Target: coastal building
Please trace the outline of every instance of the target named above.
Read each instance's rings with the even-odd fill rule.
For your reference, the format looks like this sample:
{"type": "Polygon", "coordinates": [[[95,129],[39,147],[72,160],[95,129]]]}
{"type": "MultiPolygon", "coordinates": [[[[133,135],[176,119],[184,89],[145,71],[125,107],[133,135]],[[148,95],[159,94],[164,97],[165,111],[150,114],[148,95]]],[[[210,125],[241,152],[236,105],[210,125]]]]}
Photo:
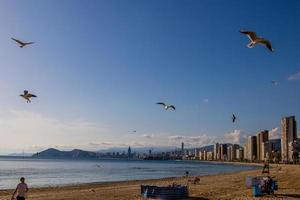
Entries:
{"type": "Polygon", "coordinates": [[[204,156],[203,154],[203,160],[207,160],[207,151],[205,151],[203,152],[204,156]]]}
{"type": "Polygon", "coordinates": [[[201,151],[199,153],[199,160],[204,160],[204,153],[205,152],[201,151]]]}
{"type": "Polygon", "coordinates": [[[265,149],[262,148],[267,148],[268,145],[263,143],[266,143],[268,141],[269,137],[269,131],[267,130],[263,130],[265,131],[261,131],[257,133],[257,160],[259,161],[263,161],[265,157],[265,149]]]}
{"type": "Polygon", "coordinates": [[[240,161],[244,160],[244,149],[242,147],[238,147],[240,148],[236,149],[236,160],[239,160],[240,161]]]}
{"type": "Polygon", "coordinates": [[[219,155],[218,157],[219,153],[219,143],[215,143],[214,146],[214,160],[219,160],[219,155]]]}
{"type": "Polygon", "coordinates": [[[184,142],[182,142],[181,145],[181,151],[183,157],[184,155],[184,142]]]}
{"type": "Polygon", "coordinates": [[[194,156],[196,160],[200,160],[200,149],[196,148],[195,149],[195,156],[194,156]]]}
{"type": "Polygon", "coordinates": [[[228,145],[227,148],[227,159],[228,161],[232,161],[232,156],[233,146],[232,145],[228,145]]]}
{"type": "Polygon", "coordinates": [[[291,152],[292,150],[288,143],[290,143],[295,142],[293,141],[297,139],[297,126],[295,118],[295,116],[292,116],[288,117],[283,117],[281,120],[281,129],[282,133],[281,140],[281,156],[283,161],[287,163],[293,161],[291,152]]]}
{"type": "Polygon", "coordinates": [[[244,149],[243,152],[244,150],[243,154],[244,152],[243,156],[245,160],[250,160],[248,158],[248,154],[247,141],[244,145],[244,149]]]}
{"type": "MultiPolygon", "coordinates": [[[[276,154],[280,153],[281,149],[281,139],[271,139],[261,144],[261,159],[264,160],[274,160],[276,154]]],[[[278,155],[277,158],[279,161],[278,155]]]]}
{"type": "Polygon", "coordinates": [[[237,160],[237,154],[236,153],[238,149],[239,151],[239,147],[240,148],[238,144],[234,144],[232,145],[231,158],[233,160],[237,160]]]}
{"type": "Polygon", "coordinates": [[[131,158],[132,155],[131,148],[129,145],[127,153],[128,158],[131,158]]]}
{"type": "Polygon", "coordinates": [[[257,137],[255,136],[248,136],[247,141],[247,159],[251,161],[253,161],[257,160],[257,137]]]}
{"type": "Polygon", "coordinates": [[[220,147],[221,160],[227,160],[227,144],[220,144],[220,146],[221,148],[220,147]]]}
{"type": "Polygon", "coordinates": [[[221,152],[221,148],[222,144],[219,144],[217,158],[217,160],[221,160],[222,159],[221,152]]]}
{"type": "Polygon", "coordinates": [[[208,151],[207,154],[207,160],[211,161],[214,160],[214,152],[210,151],[208,151]]]}

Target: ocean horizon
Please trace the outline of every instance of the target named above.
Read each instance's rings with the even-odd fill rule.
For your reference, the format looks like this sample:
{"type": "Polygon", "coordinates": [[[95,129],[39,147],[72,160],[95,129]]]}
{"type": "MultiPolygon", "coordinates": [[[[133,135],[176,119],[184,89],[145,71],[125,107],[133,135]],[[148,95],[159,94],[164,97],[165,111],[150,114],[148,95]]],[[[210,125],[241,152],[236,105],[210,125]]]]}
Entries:
{"type": "Polygon", "coordinates": [[[89,160],[53,159],[14,158],[8,158],[0,157],[0,189],[12,189],[16,187],[20,177],[24,176],[29,186],[34,188],[73,185],[92,183],[99,183],[136,180],[155,179],[173,177],[180,177],[184,176],[187,170],[191,176],[199,176],[233,172],[245,170],[257,169],[258,167],[233,164],[196,161],[187,161],[177,160],[160,161],[138,160],[97,160],[93,159],[89,160]]]}

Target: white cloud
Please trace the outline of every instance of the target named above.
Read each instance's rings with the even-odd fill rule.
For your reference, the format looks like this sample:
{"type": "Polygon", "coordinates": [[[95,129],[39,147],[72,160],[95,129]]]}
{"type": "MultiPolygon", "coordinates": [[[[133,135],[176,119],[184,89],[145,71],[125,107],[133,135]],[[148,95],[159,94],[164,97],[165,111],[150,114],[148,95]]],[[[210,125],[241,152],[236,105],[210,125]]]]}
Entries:
{"type": "Polygon", "coordinates": [[[170,140],[170,144],[173,145],[178,145],[178,142],[184,142],[186,146],[194,147],[198,147],[207,145],[215,143],[216,139],[217,138],[213,136],[209,136],[205,134],[201,134],[203,135],[195,136],[177,136],[179,135],[173,136],[169,136],[168,139],[170,140]]]}
{"type": "Polygon", "coordinates": [[[280,138],[279,129],[278,127],[274,128],[269,131],[269,139],[276,139],[280,138]]]}
{"type": "Polygon", "coordinates": [[[229,143],[242,144],[245,142],[247,135],[241,130],[234,130],[233,132],[227,133],[223,136],[222,137],[210,136],[206,135],[208,134],[204,134],[197,136],[182,136],[178,135],[170,136],[168,138],[170,142],[171,145],[179,145],[179,142],[184,142],[186,146],[195,147],[199,147],[209,145],[211,145],[217,142],[222,143],[229,143]]]}
{"type": "Polygon", "coordinates": [[[242,144],[245,142],[247,136],[246,135],[242,130],[234,130],[233,132],[225,134],[222,140],[223,143],[227,143],[242,144]]]}
{"type": "Polygon", "coordinates": [[[7,152],[20,152],[23,150],[33,152],[43,150],[43,149],[56,146],[65,148],[72,147],[76,147],[77,145],[86,144],[93,140],[102,138],[109,134],[110,131],[108,126],[93,122],[81,119],[75,119],[66,121],[45,116],[38,113],[25,111],[9,110],[10,111],[0,112],[0,153],[7,152]]]}
{"type": "Polygon", "coordinates": [[[153,138],[155,136],[153,134],[149,135],[150,134],[143,134],[142,137],[149,139],[153,138]]]}
{"type": "Polygon", "coordinates": [[[180,140],[184,139],[184,136],[169,136],[169,139],[172,140],[180,140]]]}
{"type": "Polygon", "coordinates": [[[290,81],[300,80],[300,72],[297,73],[289,76],[288,79],[290,81]]]}

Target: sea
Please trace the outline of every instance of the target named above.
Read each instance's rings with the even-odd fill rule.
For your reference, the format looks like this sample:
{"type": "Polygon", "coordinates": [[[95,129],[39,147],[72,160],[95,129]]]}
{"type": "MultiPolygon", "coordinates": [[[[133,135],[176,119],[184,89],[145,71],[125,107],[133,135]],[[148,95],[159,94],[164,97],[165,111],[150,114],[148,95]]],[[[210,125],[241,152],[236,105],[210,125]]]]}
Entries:
{"type": "Polygon", "coordinates": [[[24,176],[29,186],[38,188],[41,187],[72,185],[90,183],[96,183],[120,181],[133,180],[152,179],[170,177],[177,177],[184,176],[186,171],[189,171],[189,175],[193,176],[217,174],[221,173],[241,171],[244,170],[257,169],[253,166],[250,166],[227,164],[208,162],[194,161],[184,161],[180,160],[176,161],[161,161],[139,160],[74,160],[52,159],[17,158],[8,158],[2,157],[0,160],[0,189],[11,189],[16,187],[20,177],[24,176]]]}

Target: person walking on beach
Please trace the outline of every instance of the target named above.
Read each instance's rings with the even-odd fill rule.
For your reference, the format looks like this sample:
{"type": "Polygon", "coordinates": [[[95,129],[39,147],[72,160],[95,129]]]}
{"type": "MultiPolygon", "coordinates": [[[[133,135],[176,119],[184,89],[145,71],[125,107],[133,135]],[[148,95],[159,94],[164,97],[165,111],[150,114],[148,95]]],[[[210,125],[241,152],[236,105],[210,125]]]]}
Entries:
{"type": "Polygon", "coordinates": [[[189,171],[187,171],[185,173],[187,178],[188,176],[189,178],[189,171]]]}
{"type": "Polygon", "coordinates": [[[16,193],[17,193],[17,197],[16,200],[25,200],[26,196],[27,193],[29,189],[28,190],[28,186],[25,182],[25,178],[23,177],[20,178],[20,182],[17,186],[12,196],[11,200],[14,200],[15,198],[16,193]]]}

